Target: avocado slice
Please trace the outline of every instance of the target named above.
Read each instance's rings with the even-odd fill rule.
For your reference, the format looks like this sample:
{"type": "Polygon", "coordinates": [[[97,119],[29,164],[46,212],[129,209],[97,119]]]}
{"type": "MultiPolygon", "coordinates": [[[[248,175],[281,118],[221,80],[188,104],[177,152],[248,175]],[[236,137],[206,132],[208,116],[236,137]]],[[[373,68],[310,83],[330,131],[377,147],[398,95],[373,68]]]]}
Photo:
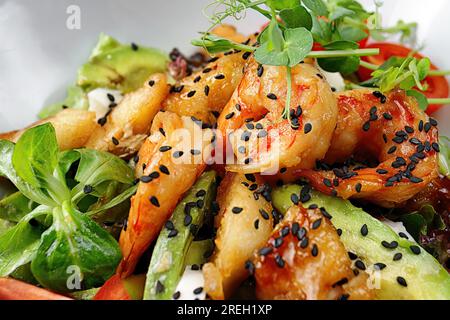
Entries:
{"type": "MultiPolygon", "coordinates": [[[[359,208],[352,205],[349,201],[324,195],[314,191],[311,195],[311,200],[303,205],[307,207],[311,204],[315,204],[326,209],[332,216],[331,221],[336,228],[342,231],[341,240],[348,251],[354,253],[365,265],[369,274],[374,275],[374,288],[378,299],[450,300],[450,274],[427,252],[418,246],[416,242],[401,237],[392,229],[359,208]],[[397,258],[402,255],[400,260],[394,261],[393,257],[397,253],[397,258]],[[392,244],[392,248],[385,248],[387,244],[392,244]]],[[[274,207],[283,214],[293,205],[290,199],[292,194],[299,194],[302,187],[298,185],[286,185],[274,190],[272,196],[274,207]]]]}
{"type": "Polygon", "coordinates": [[[121,44],[113,38],[102,33],[98,43],[94,49],[87,63],[81,67],[78,73],[77,85],[87,90],[91,90],[99,87],[103,87],[120,90],[123,94],[137,90],[151,74],[166,71],[167,64],[169,60],[167,55],[161,51],[156,49],[138,46],[134,44],[130,45],[121,44]]]}
{"type": "Polygon", "coordinates": [[[166,72],[169,60],[168,55],[159,50],[135,45],[126,45],[122,44],[115,39],[102,33],[97,44],[93,50],[87,62],[79,68],[76,83],[77,84],[68,88],[67,97],[63,102],[57,103],[44,107],[39,114],[39,118],[45,118],[54,115],[66,107],[81,109],[88,109],[89,105],[87,93],[96,88],[106,88],[118,90],[123,94],[137,90],[152,73],[166,72]]]}

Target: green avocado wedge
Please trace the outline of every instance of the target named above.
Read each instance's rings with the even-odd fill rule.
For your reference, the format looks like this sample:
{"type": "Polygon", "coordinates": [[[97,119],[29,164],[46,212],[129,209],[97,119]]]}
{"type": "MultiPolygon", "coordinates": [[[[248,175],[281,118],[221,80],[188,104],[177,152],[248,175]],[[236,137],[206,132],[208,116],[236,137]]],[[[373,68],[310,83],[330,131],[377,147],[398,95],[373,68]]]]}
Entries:
{"type": "MultiPolygon", "coordinates": [[[[395,299],[416,300],[450,300],[450,275],[434,258],[414,242],[401,237],[391,228],[362,210],[352,205],[349,201],[324,195],[313,191],[311,201],[302,205],[306,207],[312,204],[325,208],[332,217],[331,221],[336,228],[342,231],[341,240],[348,251],[357,255],[359,259],[363,261],[366,266],[378,299],[385,300],[395,299]],[[402,257],[400,260],[394,261],[395,254],[402,257]]],[[[302,187],[298,185],[285,185],[274,190],[272,196],[274,207],[283,214],[293,205],[290,199],[292,194],[299,194],[302,187]]]]}

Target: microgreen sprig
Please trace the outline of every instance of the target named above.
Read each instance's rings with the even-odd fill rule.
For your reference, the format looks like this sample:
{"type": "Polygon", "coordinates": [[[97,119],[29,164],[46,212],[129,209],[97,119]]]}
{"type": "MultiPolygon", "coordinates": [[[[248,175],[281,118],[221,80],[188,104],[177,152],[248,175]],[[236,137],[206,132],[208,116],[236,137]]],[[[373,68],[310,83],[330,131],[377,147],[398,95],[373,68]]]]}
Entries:
{"type": "Polygon", "coordinates": [[[356,41],[368,36],[360,25],[356,27],[345,22],[344,17],[359,25],[371,15],[355,0],[328,0],[325,4],[324,0],[254,0],[216,0],[206,8],[214,7],[218,11],[209,17],[212,25],[207,32],[203,33],[201,39],[193,40],[191,44],[202,47],[212,54],[233,50],[239,50],[253,52],[256,61],[263,65],[282,66],[286,67],[287,75],[287,95],[283,118],[288,119],[290,124],[294,127],[289,115],[291,99],[291,68],[298,64],[308,57],[319,59],[319,63],[326,71],[350,73],[358,69],[361,56],[374,55],[379,53],[379,49],[360,49],[356,41]],[[248,9],[255,10],[270,20],[268,24],[257,39],[259,45],[255,47],[238,43],[210,34],[212,29],[229,17],[239,19],[243,17],[248,9]],[[313,45],[315,41],[324,46],[324,51],[312,51],[313,45]]]}

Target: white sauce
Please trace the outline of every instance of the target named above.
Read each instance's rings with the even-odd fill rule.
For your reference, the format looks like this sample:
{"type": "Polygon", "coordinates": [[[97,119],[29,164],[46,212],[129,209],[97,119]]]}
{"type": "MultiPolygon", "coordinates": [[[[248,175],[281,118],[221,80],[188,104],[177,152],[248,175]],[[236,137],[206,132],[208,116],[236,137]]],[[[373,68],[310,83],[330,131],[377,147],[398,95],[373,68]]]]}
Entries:
{"type": "Polygon", "coordinates": [[[332,88],[336,89],[336,92],[344,91],[345,89],[345,83],[344,79],[340,73],[339,72],[335,73],[331,73],[323,70],[316,62],[316,66],[320,71],[321,73],[332,88]]]}
{"type": "Polygon", "coordinates": [[[117,105],[124,98],[120,92],[120,91],[109,89],[102,88],[98,88],[89,92],[87,96],[88,96],[89,106],[89,111],[92,111],[96,113],[96,118],[97,120],[105,116],[108,111],[111,102],[108,97],[108,93],[114,97],[114,101],[117,105]]]}
{"type": "Polygon", "coordinates": [[[180,292],[179,300],[195,300],[197,299],[201,300],[205,300],[206,294],[203,289],[200,294],[194,294],[194,290],[201,287],[202,289],[204,286],[204,279],[203,274],[201,270],[191,270],[191,266],[187,266],[183,275],[175,291],[176,292],[180,292]]]}
{"type": "Polygon", "coordinates": [[[414,238],[409,234],[404,225],[402,222],[395,222],[388,219],[382,219],[384,220],[380,220],[386,225],[389,226],[392,230],[398,234],[401,233],[403,233],[408,236],[408,240],[415,242],[414,238]]]}

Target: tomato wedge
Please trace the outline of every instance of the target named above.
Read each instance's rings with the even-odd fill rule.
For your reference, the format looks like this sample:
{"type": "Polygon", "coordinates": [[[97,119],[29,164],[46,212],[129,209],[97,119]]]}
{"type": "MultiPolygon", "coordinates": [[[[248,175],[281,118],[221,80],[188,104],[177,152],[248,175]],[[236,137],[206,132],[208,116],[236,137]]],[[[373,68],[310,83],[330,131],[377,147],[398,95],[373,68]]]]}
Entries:
{"type": "Polygon", "coordinates": [[[100,289],[95,296],[93,300],[142,300],[145,283],[145,275],[133,275],[126,279],[122,279],[120,275],[116,274],[109,279],[100,289]]]}
{"type": "Polygon", "coordinates": [[[52,292],[21,281],[9,278],[0,278],[0,300],[72,300],[71,298],[61,295],[52,292]]]}
{"type": "MultiPolygon", "coordinates": [[[[380,54],[375,56],[363,57],[363,60],[372,64],[381,65],[393,56],[402,57],[406,57],[411,53],[411,49],[401,45],[391,43],[384,42],[380,43],[372,43],[364,47],[367,48],[380,48],[380,54]]],[[[429,98],[447,98],[449,95],[449,85],[447,79],[443,76],[436,76],[434,77],[427,77],[425,80],[428,86],[428,90],[423,93],[429,98]]],[[[372,71],[366,68],[361,67],[358,72],[358,76],[361,81],[365,81],[371,78],[372,71]]],[[[443,105],[430,105],[426,112],[431,114],[440,109],[443,105]]],[[[424,56],[418,53],[413,56],[419,59],[424,58],[424,56]]],[[[431,70],[439,70],[433,63],[431,66],[431,70]]]]}

